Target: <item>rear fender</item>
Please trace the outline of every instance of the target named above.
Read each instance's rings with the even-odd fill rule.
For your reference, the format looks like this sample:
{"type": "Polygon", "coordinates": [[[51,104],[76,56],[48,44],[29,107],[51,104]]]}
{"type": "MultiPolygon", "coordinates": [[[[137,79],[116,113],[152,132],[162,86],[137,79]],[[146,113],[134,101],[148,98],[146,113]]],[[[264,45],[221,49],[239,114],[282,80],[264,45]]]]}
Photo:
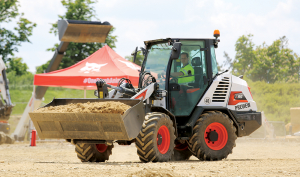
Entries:
{"type": "Polygon", "coordinates": [[[231,110],[240,111],[257,111],[257,106],[255,101],[253,100],[252,95],[250,91],[250,87],[248,86],[246,81],[235,76],[232,76],[232,86],[230,92],[227,108],[231,110]],[[237,98],[234,96],[238,94],[242,94],[240,96],[242,97],[238,98],[237,98]]]}
{"type": "MultiPolygon", "coordinates": [[[[223,107],[212,107],[204,106],[206,107],[198,106],[197,106],[194,111],[190,117],[190,118],[186,125],[188,127],[194,127],[194,126],[196,122],[203,113],[203,112],[208,111],[219,111],[223,113],[228,115],[228,117],[232,120],[235,127],[239,130],[239,125],[236,119],[228,109],[223,107]]],[[[237,134],[239,134],[238,132],[237,130],[237,134]]]]}
{"type": "Polygon", "coordinates": [[[237,130],[236,134],[238,137],[247,136],[249,135],[261,126],[261,114],[260,112],[252,111],[243,112],[233,111],[226,108],[220,107],[201,107],[199,106],[195,108],[195,109],[186,125],[188,127],[194,127],[194,126],[196,122],[203,112],[208,111],[219,111],[223,113],[228,115],[229,118],[233,121],[233,125],[235,126],[237,130]]]}

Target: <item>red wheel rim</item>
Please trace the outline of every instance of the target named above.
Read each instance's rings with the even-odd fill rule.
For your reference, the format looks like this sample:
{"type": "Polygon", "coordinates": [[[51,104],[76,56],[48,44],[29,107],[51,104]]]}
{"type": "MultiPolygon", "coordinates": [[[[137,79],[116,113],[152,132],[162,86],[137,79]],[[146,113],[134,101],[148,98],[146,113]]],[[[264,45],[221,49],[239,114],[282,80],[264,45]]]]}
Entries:
{"type": "Polygon", "coordinates": [[[96,144],[96,146],[97,150],[101,153],[105,152],[108,146],[107,146],[104,144],[96,144]]]}
{"type": "Polygon", "coordinates": [[[206,144],[210,149],[215,150],[219,150],[223,148],[226,144],[228,139],[228,134],[226,128],[220,123],[214,122],[207,126],[207,127],[204,133],[204,136],[206,144]],[[217,138],[210,136],[211,134],[216,135],[217,132],[217,138]]]}
{"type": "Polygon", "coordinates": [[[164,125],[162,125],[159,129],[157,135],[157,145],[158,149],[161,154],[165,154],[169,149],[170,145],[170,134],[168,128],[164,125]]]}

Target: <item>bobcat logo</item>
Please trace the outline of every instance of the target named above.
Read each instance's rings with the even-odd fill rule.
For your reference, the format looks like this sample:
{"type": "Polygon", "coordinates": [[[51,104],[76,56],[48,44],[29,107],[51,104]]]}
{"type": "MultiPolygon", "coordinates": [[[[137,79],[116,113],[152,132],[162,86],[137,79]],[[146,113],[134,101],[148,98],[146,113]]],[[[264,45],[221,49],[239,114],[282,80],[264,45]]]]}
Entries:
{"type": "Polygon", "coordinates": [[[128,67],[134,70],[140,70],[141,68],[137,66],[136,67],[133,63],[120,60],[119,61],[127,65],[127,67],[128,67]]]}
{"type": "Polygon", "coordinates": [[[206,105],[210,104],[210,98],[208,97],[207,96],[204,100],[204,102],[206,105]]]}
{"type": "Polygon", "coordinates": [[[91,63],[86,62],[86,66],[82,68],[81,68],[79,72],[88,73],[101,72],[100,69],[102,67],[106,65],[107,65],[107,63],[103,64],[91,63]]]}

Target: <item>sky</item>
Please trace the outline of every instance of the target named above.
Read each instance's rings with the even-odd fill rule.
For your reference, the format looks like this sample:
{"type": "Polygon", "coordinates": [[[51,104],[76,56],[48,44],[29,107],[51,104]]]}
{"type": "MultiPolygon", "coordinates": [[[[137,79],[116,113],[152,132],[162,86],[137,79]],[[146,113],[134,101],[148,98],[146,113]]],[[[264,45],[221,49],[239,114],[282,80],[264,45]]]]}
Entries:
{"type": "MultiPolygon", "coordinates": [[[[115,51],[123,57],[128,56],[134,50],[136,46],[143,47],[144,45],[143,41],[170,37],[183,38],[213,38],[213,32],[216,28],[220,30],[220,38],[219,48],[216,50],[217,60],[221,64],[225,59],[223,56],[225,50],[231,58],[235,58],[235,43],[240,36],[249,34],[253,34],[253,41],[255,45],[260,45],[264,42],[268,45],[280,37],[285,36],[289,39],[289,47],[296,53],[300,55],[300,37],[299,33],[300,25],[300,0],[272,0],[256,1],[234,0],[163,0],[142,1],[140,0],[100,0],[94,5],[98,19],[102,22],[109,21],[116,29],[113,34],[118,36],[115,51]]],[[[33,30],[33,35],[29,37],[30,43],[22,43],[18,53],[14,53],[16,57],[22,57],[24,62],[28,65],[30,72],[36,72],[36,67],[42,65],[52,58],[53,52],[46,51],[47,48],[53,47],[55,43],[59,43],[58,36],[48,33],[51,27],[51,23],[56,23],[58,19],[58,15],[64,15],[66,11],[59,0],[20,0],[20,6],[19,11],[24,13],[24,17],[38,25],[33,30]]],[[[3,27],[13,28],[13,23],[1,25],[3,27]]]]}

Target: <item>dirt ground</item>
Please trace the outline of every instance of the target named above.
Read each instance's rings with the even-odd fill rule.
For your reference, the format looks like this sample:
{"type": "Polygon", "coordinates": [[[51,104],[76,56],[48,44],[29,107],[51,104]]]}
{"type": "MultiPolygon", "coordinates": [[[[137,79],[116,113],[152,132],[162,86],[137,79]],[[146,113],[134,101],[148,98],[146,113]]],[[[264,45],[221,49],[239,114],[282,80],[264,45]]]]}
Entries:
{"type": "Polygon", "coordinates": [[[74,145],[61,141],[49,142],[45,143],[37,142],[37,146],[31,148],[28,143],[4,144],[0,146],[0,176],[94,176],[127,176],[136,177],[141,176],[145,177],[160,176],[231,176],[300,176],[300,140],[254,140],[238,139],[237,144],[232,153],[226,160],[209,162],[198,161],[194,156],[188,161],[161,163],[141,163],[136,154],[136,149],[134,144],[127,146],[120,146],[116,144],[109,161],[102,163],[82,163],[77,159],[74,145]]]}

